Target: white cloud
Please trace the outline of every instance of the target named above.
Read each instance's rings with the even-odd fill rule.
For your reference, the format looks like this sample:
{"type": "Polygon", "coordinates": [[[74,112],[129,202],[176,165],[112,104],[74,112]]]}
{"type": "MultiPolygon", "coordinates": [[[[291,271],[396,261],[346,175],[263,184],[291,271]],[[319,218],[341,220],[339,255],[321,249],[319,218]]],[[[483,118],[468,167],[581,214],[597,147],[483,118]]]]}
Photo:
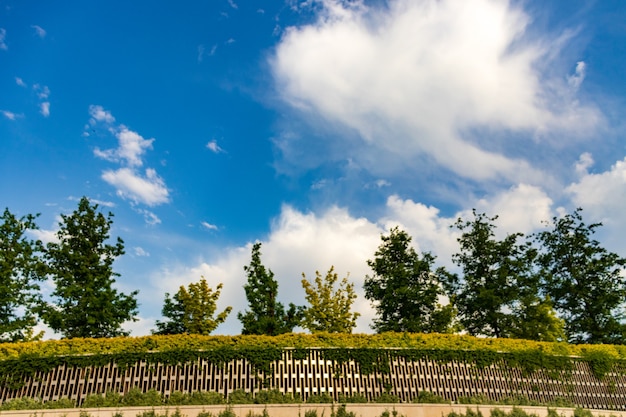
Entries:
{"type": "Polygon", "coordinates": [[[579,159],[575,164],[575,171],[580,175],[588,174],[587,173],[588,169],[592,166],[593,166],[594,162],[593,158],[591,154],[587,152],[585,152],[580,155],[579,159]]]}
{"type": "Polygon", "coordinates": [[[135,256],[142,257],[149,257],[150,255],[150,253],[145,250],[141,247],[135,247],[133,248],[135,256]]]}
{"type": "Polygon", "coordinates": [[[235,0],[228,0],[229,5],[234,9],[238,9],[238,5],[233,1],[235,0]]]}
{"type": "Polygon", "coordinates": [[[46,34],[46,31],[41,27],[37,25],[31,25],[31,29],[32,27],[35,31],[35,34],[41,38],[45,38],[46,34]]]}
{"type": "Polygon", "coordinates": [[[133,167],[143,166],[142,156],[147,150],[152,149],[153,138],[149,139],[145,139],[137,133],[128,129],[128,128],[122,124],[116,134],[119,144],[118,148],[106,150],[95,149],[94,154],[99,157],[114,162],[125,162],[126,165],[133,167]]]}
{"type": "Polygon", "coordinates": [[[60,241],[57,235],[58,230],[34,229],[36,230],[29,230],[29,233],[34,239],[39,240],[44,244],[51,243],[59,243],[60,241]]]}
{"type": "Polygon", "coordinates": [[[26,83],[19,77],[15,77],[16,84],[19,86],[23,87],[27,87],[26,83]]]}
{"type": "Polygon", "coordinates": [[[37,94],[37,95],[40,99],[44,100],[48,98],[50,94],[50,90],[48,86],[40,86],[39,84],[35,84],[33,85],[33,89],[37,94]]]}
{"type": "MultiPolygon", "coordinates": [[[[386,6],[365,7],[361,2],[328,1],[314,2],[322,9],[315,24],[287,29],[271,62],[277,87],[285,101],[305,114],[317,114],[325,119],[354,130],[366,144],[359,158],[370,170],[390,169],[403,170],[418,158],[443,167],[463,177],[478,180],[541,181],[545,176],[524,159],[500,150],[513,145],[505,141],[495,146],[490,141],[512,131],[525,133],[528,142],[546,137],[557,128],[571,133],[588,132],[600,123],[601,115],[595,107],[581,103],[573,96],[564,74],[553,75],[550,64],[559,57],[559,46],[549,40],[541,41],[527,32],[531,18],[520,8],[509,2],[485,0],[457,1],[450,0],[434,1],[399,0],[383,2],[386,6]],[[477,130],[502,133],[485,136],[471,133],[477,130]],[[397,163],[391,164],[380,163],[385,154],[397,163]]],[[[584,64],[580,63],[571,82],[579,86],[584,77],[584,64]]]]}
{"type": "Polygon", "coordinates": [[[19,117],[21,116],[10,111],[4,110],[0,110],[0,113],[2,113],[4,117],[5,117],[10,120],[14,120],[19,117]]]}
{"type": "Polygon", "coordinates": [[[8,50],[8,47],[6,43],[5,42],[6,35],[6,31],[4,28],[0,28],[0,50],[8,50]]]}
{"type": "MultiPolygon", "coordinates": [[[[623,232],[614,229],[614,234],[619,235],[623,237],[626,232],[626,225],[623,221],[624,217],[623,213],[626,206],[626,158],[619,160],[606,171],[598,173],[583,173],[579,181],[571,184],[566,188],[566,192],[570,195],[575,205],[581,207],[595,219],[611,225],[611,227],[617,227],[623,232]]],[[[586,159],[591,159],[589,155],[586,159]]]]}
{"type": "Polygon", "coordinates": [[[198,53],[197,54],[197,60],[198,62],[202,62],[204,53],[205,53],[205,49],[204,45],[199,45],[197,48],[198,53]]]}
{"type": "Polygon", "coordinates": [[[218,230],[218,228],[216,225],[209,223],[205,221],[204,221],[202,222],[201,223],[202,227],[208,230],[218,230]]]}
{"type": "Polygon", "coordinates": [[[44,117],[48,117],[50,114],[50,102],[43,102],[41,103],[40,104],[40,112],[44,117]]]}
{"type": "Polygon", "coordinates": [[[149,206],[153,206],[169,202],[169,192],[163,180],[158,175],[154,169],[146,169],[145,175],[141,175],[131,168],[122,168],[115,170],[107,170],[103,172],[102,179],[113,186],[117,189],[117,195],[124,199],[128,199],[136,203],[142,203],[149,206]]]}
{"type": "Polygon", "coordinates": [[[213,139],[206,144],[206,148],[210,150],[215,153],[221,153],[225,151],[218,145],[216,140],[213,139]]]}
{"type": "Polygon", "coordinates": [[[584,61],[580,61],[576,63],[575,73],[567,77],[568,84],[575,90],[578,90],[585,78],[586,72],[586,65],[584,61]]]}
{"type": "MultiPolygon", "coordinates": [[[[102,174],[102,179],[116,188],[117,195],[134,203],[140,203],[153,206],[169,202],[169,191],[164,181],[157,173],[155,169],[147,168],[143,174],[137,169],[143,165],[143,158],[146,151],[153,148],[154,138],[146,139],[136,132],[131,130],[124,125],[115,125],[115,119],[111,113],[98,105],[91,105],[89,109],[90,119],[89,124],[85,128],[95,127],[98,123],[103,123],[108,131],[118,139],[118,147],[101,151],[97,146],[94,150],[94,156],[113,162],[118,163],[123,166],[116,170],[105,170],[102,174]]],[[[162,222],[157,215],[147,210],[136,210],[143,215],[147,224],[154,225],[162,222]]]]}
{"type": "Polygon", "coordinates": [[[109,111],[105,110],[102,106],[98,105],[89,105],[89,113],[91,117],[90,123],[95,125],[95,122],[103,122],[109,124],[115,123],[115,119],[109,111]]]}

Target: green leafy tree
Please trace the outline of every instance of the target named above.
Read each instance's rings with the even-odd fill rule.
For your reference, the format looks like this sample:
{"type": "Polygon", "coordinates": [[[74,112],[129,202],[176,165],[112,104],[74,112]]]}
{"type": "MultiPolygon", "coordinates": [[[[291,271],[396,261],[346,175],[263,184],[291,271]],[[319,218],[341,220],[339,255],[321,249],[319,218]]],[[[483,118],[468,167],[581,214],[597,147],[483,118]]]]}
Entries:
{"type": "Polygon", "coordinates": [[[217,302],[220,296],[223,285],[219,283],[214,292],[209,286],[206,280],[203,276],[199,282],[189,284],[188,288],[182,285],[173,297],[166,293],[162,315],[170,320],[164,322],[156,321],[157,329],[156,334],[195,334],[208,335],[226,320],[232,309],[230,306],[216,316],[217,302]]]}
{"type": "Polygon", "coordinates": [[[515,312],[516,316],[516,320],[511,331],[511,337],[516,338],[551,342],[566,341],[565,326],[565,321],[558,316],[549,297],[542,299],[536,296],[524,297],[520,302],[515,312]]]}
{"type": "MultiPolygon", "coordinates": [[[[533,270],[533,260],[536,253],[527,242],[520,243],[521,233],[509,234],[502,240],[496,240],[494,231],[496,227],[494,222],[498,217],[489,218],[483,213],[478,215],[474,209],[472,221],[465,221],[459,218],[454,226],[463,233],[459,239],[460,251],[453,255],[453,262],[462,269],[463,280],[456,275],[451,275],[448,283],[455,305],[458,310],[460,322],[469,334],[496,337],[511,337],[520,319],[520,312],[531,306],[537,298],[538,284],[538,276],[533,270]],[[527,300],[525,305],[521,300],[527,300]]],[[[527,314],[533,313],[528,309],[527,314]]]]}
{"type": "Polygon", "coordinates": [[[354,284],[348,282],[347,276],[342,279],[337,290],[335,287],[338,281],[338,274],[334,272],[334,268],[332,266],[324,278],[317,270],[314,283],[307,280],[303,272],[302,285],[306,294],[305,298],[309,305],[304,309],[302,326],[313,333],[321,332],[340,333],[351,333],[356,324],[356,319],[361,315],[356,312],[352,313],[351,308],[357,296],[354,290],[354,284]]]}
{"type": "Polygon", "coordinates": [[[248,266],[244,266],[244,270],[247,274],[247,283],[244,287],[249,306],[249,311],[238,313],[238,318],[243,325],[242,334],[256,334],[275,335],[292,332],[295,326],[299,325],[302,318],[302,308],[291,303],[286,311],[283,304],[277,301],[278,285],[273,272],[265,268],[261,261],[261,243],[255,243],[252,248],[251,261],[248,266]]]}
{"type": "Polygon", "coordinates": [[[61,215],[62,219],[57,234],[58,242],[47,243],[44,255],[47,263],[47,272],[56,285],[51,295],[55,303],[47,303],[42,307],[41,316],[50,328],[68,338],[83,337],[109,337],[127,335],[121,328],[122,323],[129,320],[134,320],[137,313],[136,291],[126,295],[118,292],[113,286],[119,274],[114,272],[112,266],[116,258],[124,254],[123,240],[118,237],[114,245],[106,243],[112,223],[112,212],[105,216],[97,211],[98,204],[91,205],[87,197],[82,197],[77,208],[71,215],[61,215]]]}
{"type": "Polygon", "coordinates": [[[433,270],[435,257],[428,253],[423,253],[421,258],[410,245],[411,237],[405,232],[396,227],[391,230],[389,235],[381,237],[383,243],[379,246],[374,259],[366,261],[374,272],[374,276],[366,276],[364,284],[365,297],[374,303],[377,315],[372,328],[380,333],[389,331],[402,332],[447,332],[451,330],[451,324],[454,317],[454,310],[451,305],[441,306],[440,301],[444,295],[441,283],[449,275],[443,267],[433,270]]]}
{"type": "Polygon", "coordinates": [[[626,296],[626,277],[624,273],[625,259],[601,247],[600,243],[592,237],[601,223],[585,224],[582,218],[580,207],[572,213],[559,218],[553,217],[552,230],[542,231],[535,236],[542,247],[538,260],[542,271],[544,292],[550,296],[557,311],[565,321],[565,330],[569,341],[579,343],[625,343],[626,328],[623,323],[623,309],[626,296]]]}
{"type": "Polygon", "coordinates": [[[0,218],[0,341],[7,342],[23,341],[32,337],[32,328],[38,322],[33,310],[39,301],[38,293],[39,289],[38,282],[40,275],[41,262],[37,254],[41,249],[41,242],[32,240],[27,237],[27,232],[36,229],[35,216],[29,215],[18,218],[10,212],[8,207],[0,218]]]}

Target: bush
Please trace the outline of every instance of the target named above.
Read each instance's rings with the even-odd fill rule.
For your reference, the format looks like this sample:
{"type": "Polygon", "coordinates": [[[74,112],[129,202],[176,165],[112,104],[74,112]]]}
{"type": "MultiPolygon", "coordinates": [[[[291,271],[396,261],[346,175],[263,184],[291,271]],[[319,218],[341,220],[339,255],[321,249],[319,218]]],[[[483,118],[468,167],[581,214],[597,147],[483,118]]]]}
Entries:
{"type": "Polygon", "coordinates": [[[574,411],[573,416],[574,417],[593,417],[593,414],[589,410],[577,407],[574,411]]]}
{"type": "Polygon", "coordinates": [[[214,417],[212,413],[211,412],[203,411],[199,413],[198,413],[197,417],[214,417]]]}
{"type": "Polygon", "coordinates": [[[60,398],[60,399],[44,403],[46,409],[56,409],[73,408],[77,405],[75,401],[68,398],[60,398]]]}
{"type": "Polygon", "coordinates": [[[307,398],[306,403],[315,404],[329,403],[333,403],[335,401],[334,400],[331,395],[327,393],[322,393],[324,394],[315,394],[311,395],[307,398]]]}
{"type": "Polygon", "coordinates": [[[239,389],[231,392],[228,398],[228,404],[254,404],[254,399],[251,393],[246,392],[243,390],[239,389]]]}
{"type": "Polygon", "coordinates": [[[356,417],[356,414],[353,412],[347,412],[345,404],[343,404],[337,409],[336,413],[333,406],[333,410],[331,413],[331,417],[356,417]]]}
{"type": "Polygon", "coordinates": [[[21,397],[23,398],[18,398],[9,400],[3,403],[0,407],[1,410],[33,410],[40,409],[44,408],[43,403],[38,399],[34,399],[26,397],[21,397]]]}
{"type": "Polygon", "coordinates": [[[432,393],[428,391],[420,391],[417,397],[413,399],[412,403],[422,403],[439,404],[443,404],[450,403],[450,401],[439,395],[432,393]]]}
{"type": "Polygon", "coordinates": [[[106,401],[104,396],[99,394],[90,394],[85,397],[81,406],[83,408],[100,408],[105,407],[106,401]]]}
{"type": "Polygon", "coordinates": [[[218,416],[219,417],[237,417],[235,412],[232,409],[228,408],[219,413],[218,416]]]}
{"type": "Polygon", "coordinates": [[[380,395],[375,398],[374,398],[373,402],[378,403],[396,403],[400,402],[400,400],[398,396],[392,394],[386,393],[381,393],[380,395]]]}
{"type": "Polygon", "coordinates": [[[317,412],[317,410],[306,410],[304,414],[304,417],[318,417],[317,412]]]}
{"type": "Polygon", "coordinates": [[[473,396],[462,396],[458,398],[458,403],[461,404],[475,405],[492,404],[495,402],[491,400],[486,396],[484,395],[475,395],[473,396]]]}
{"type": "Polygon", "coordinates": [[[338,398],[338,402],[341,403],[367,403],[368,401],[366,397],[364,395],[360,394],[355,394],[351,396],[346,396],[342,394],[340,394],[338,398]]]}
{"type": "Polygon", "coordinates": [[[276,389],[274,390],[269,390],[259,391],[256,395],[254,399],[254,403],[259,404],[288,404],[299,403],[300,401],[295,399],[291,394],[285,394],[280,391],[276,389]]]}
{"type": "Polygon", "coordinates": [[[158,406],[163,404],[163,398],[160,392],[152,389],[144,393],[138,388],[132,388],[121,398],[121,405],[128,406],[158,406]]]}

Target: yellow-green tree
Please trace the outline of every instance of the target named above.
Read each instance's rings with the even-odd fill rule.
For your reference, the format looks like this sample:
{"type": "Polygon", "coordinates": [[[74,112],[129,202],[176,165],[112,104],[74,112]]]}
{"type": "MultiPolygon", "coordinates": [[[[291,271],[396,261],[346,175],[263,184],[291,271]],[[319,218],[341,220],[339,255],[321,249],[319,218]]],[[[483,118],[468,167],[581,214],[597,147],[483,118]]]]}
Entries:
{"type": "Polygon", "coordinates": [[[348,282],[347,277],[342,279],[339,285],[335,290],[336,283],[339,281],[338,274],[334,272],[333,266],[323,278],[318,270],[314,282],[309,282],[303,272],[302,285],[306,293],[305,297],[309,305],[305,308],[302,326],[312,332],[351,333],[356,324],[356,319],[361,315],[356,312],[351,312],[351,307],[357,297],[354,291],[354,285],[348,282]]]}
{"type": "Polygon", "coordinates": [[[226,320],[232,309],[230,306],[216,316],[217,302],[221,293],[222,283],[218,284],[215,290],[210,287],[203,276],[198,283],[190,283],[187,288],[181,286],[176,294],[172,298],[167,292],[162,313],[169,320],[162,322],[156,321],[157,331],[152,332],[156,334],[195,334],[208,335],[226,320]]]}

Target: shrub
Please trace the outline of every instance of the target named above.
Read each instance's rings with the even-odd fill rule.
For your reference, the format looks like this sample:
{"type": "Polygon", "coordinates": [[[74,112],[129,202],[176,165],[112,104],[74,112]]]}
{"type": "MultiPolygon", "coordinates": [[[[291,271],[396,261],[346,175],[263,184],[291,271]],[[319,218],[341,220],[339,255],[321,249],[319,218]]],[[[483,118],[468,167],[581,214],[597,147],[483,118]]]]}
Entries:
{"type": "Polygon", "coordinates": [[[475,395],[471,396],[462,396],[458,398],[458,403],[461,404],[476,405],[489,404],[493,404],[494,402],[484,395],[475,395]]]}
{"type": "Polygon", "coordinates": [[[44,403],[46,409],[56,409],[73,408],[76,406],[76,402],[74,400],[67,398],[60,398],[60,399],[44,403]]]}
{"type": "Polygon", "coordinates": [[[21,397],[23,398],[18,398],[9,400],[3,403],[0,407],[0,409],[5,410],[32,410],[41,409],[44,407],[42,402],[38,399],[34,399],[26,397],[21,397]]]}
{"type": "Polygon", "coordinates": [[[150,390],[144,393],[138,388],[132,388],[122,397],[121,404],[125,406],[158,406],[163,404],[163,399],[161,393],[153,389],[150,390]]]}
{"type": "Polygon", "coordinates": [[[197,417],[214,417],[212,413],[207,411],[201,411],[203,412],[198,413],[197,417]]]}
{"type": "Polygon", "coordinates": [[[100,408],[105,407],[106,401],[105,397],[103,395],[97,394],[90,394],[85,397],[81,406],[83,408],[100,408]]]}
{"type": "Polygon", "coordinates": [[[333,410],[331,413],[331,417],[356,417],[356,414],[353,412],[347,412],[345,404],[343,404],[337,409],[336,413],[333,406],[333,410]]]}
{"type": "Polygon", "coordinates": [[[381,393],[380,395],[375,398],[374,398],[373,402],[378,403],[396,403],[400,402],[400,400],[398,396],[392,394],[386,393],[381,393]]]}
{"type": "Polygon", "coordinates": [[[244,391],[244,390],[239,389],[231,392],[228,398],[228,404],[254,404],[254,399],[250,393],[244,391]]]}
{"type": "Polygon", "coordinates": [[[593,414],[589,410],[577,407],[574,411],[573,416],[574,417],[593,417],[593,414]]]}
{"type": "Polygon", "coordinates": [[[327,393],[322,393],[324,394],[315,394],[311,395],[307,398],[306,403],[314,404],[329,403],[333,403],[334,401],[331,395],[327,393]]]}
{"type": "Polygon", "coordinates": [[[317,412],[317,410],[306,410],[304,414],[304,417],[318,417],[317,412]]]}
{"type": "Polygon", "coordinates": [[[276,389],[274,390],[267,390],[259,391],[256,395],[254,399],[254,403],[259,404],[291,404],[301,402],[295,399],[291,394],[285,394],[280,391],[276,389]]]}
{"type": "Polygon", "coordinates": [[[366,397],[364,395],[360,394],[355,394],[351,396],[346,396],[342,394],[340,394],[338,398],[338,402],[341,403],[367,403],[368,401],[366,397]]]}
{"type": "Polygon", "coordinates": [[[232,409],[228,408],[219,413],[218,416],[219,417],[237,417],[235,412],[232,409]]]}
{"type": "Polygon", "coordinates": [[[417,397],[413,399],[412,403],[420,403],[441,404],[450,403],[450,401],[439,395],[432,393],[428,391],[420,391],[417,397]]]}

